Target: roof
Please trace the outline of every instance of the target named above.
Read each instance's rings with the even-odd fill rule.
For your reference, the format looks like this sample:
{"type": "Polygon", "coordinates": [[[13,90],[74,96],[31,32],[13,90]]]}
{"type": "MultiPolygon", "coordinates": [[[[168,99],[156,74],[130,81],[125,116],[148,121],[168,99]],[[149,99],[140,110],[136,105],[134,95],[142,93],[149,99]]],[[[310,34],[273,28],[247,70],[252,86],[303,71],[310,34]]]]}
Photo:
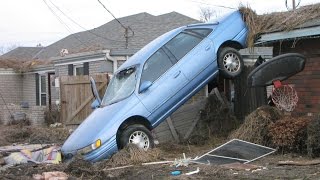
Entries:
{"type": "Polygon", "coordinates": [[[117,19],[125,26],[130,28],[128,31],[128,41],[126,44],[125,30],[115,19],[101,26],[94,29],[73,34],[66,37],[48,46],[40,53],[35,57],[41,59],[50,59],[48,58],[59,56],[62,49],[67,49],[69,53],[75,53],[98,50],[107,49],[111,50],[110,55],[132,55],[155,38],[172,29],[185,25],[199,22],[199,21],[175,12],[171,12],[163,15],[156,16],[146,13],[141,13],[117,19]]]}
{"type": "Polygon", "coordinates": [[[34,57],[44,48],[42,47],[18,47],[0,56],[0,59],[11,59],[24,61],[34,59],[34,57]]]}

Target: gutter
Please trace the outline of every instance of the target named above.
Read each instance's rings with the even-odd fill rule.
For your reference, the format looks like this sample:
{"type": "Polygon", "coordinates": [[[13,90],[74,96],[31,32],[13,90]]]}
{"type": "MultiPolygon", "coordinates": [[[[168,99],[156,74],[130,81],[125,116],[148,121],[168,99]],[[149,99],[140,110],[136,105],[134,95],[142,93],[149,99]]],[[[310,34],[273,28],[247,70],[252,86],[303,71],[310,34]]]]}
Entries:
{"type": "Polygon", "coordinates": [[[115,73],[118,67],[118,63],[116,59],[114,57],[110,56],[110,51],[106,52],[106,57],[105,55],[106,58],[104,59],[108,61],[109,60],[113,62],[113,73],[115,73]]]}

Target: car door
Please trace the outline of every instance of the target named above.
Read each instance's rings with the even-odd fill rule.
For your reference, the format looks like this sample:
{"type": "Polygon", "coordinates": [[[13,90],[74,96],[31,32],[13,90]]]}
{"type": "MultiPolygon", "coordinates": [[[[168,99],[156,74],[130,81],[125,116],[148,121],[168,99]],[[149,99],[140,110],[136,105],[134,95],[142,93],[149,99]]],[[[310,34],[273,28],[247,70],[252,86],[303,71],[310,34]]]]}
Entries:
{"type": "Polygon", "coordinates": [[[187,84],[187,80],[182,72],[179,64],[178,64],[172,59],[169,56],[163,48],[161,48],[150,57],[145,63],[142,70],[140,81],[140,88],[143,83],[148,81],[153,84],[144,92],[139,92],[138,96],[140,100],[155,119],[159,118],[160,115],[170,108],[170,104],[164,104],[183,88],[187,84]],[[166,106],[166,107],[159,110],[160,106],[166,106]]]}
{"type": "Polygon", "coordinates": [[[213,42],[210,39],[206,38],[213,30],[209,28],[199,28],[197,29],[189,29],[185,30],[177,36],[176,35],[176,40],[172,40],[165,45],[165,46],[176,58],[179,61],[182,71],[188,80],[192,80],[200,73],[212,63],[216,60],[215,50],[213,42]]]}

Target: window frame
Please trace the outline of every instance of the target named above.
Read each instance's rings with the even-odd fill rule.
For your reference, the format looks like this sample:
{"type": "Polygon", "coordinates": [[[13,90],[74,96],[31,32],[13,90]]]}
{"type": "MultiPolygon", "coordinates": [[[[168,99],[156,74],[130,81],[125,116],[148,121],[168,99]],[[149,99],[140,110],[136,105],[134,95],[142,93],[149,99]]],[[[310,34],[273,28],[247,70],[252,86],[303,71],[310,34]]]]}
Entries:
{"type": "Polygon", "coordinates": [[[73,75],[75,76],[79,76],[84,75],[84,64],[82,63],[80,64],[73,64],[73,75]],[[82,74],[77,74],[77,70],[78,68],[82,68],[83,70],[82,69],[82,74]]]}
{"type": "Polygon", "coordinates": [[[38,97],[39,95],[38,99],[39,97],[39,106],[46,106],[47,104],[47,91],[46,74],[39,74],[39,92],[38,97]],[[42,92],[42,77],[44,77],[44,84],[45,92],[42,92]],[[42,99],[42,95],[45,95],[45,101],[43,105],[42,99]]]}
{"type": "Polygon", "coordinates": [[[165,46],[163,46],[160,48],[154,53],[146,60],[141,68],[141,74],[139,80],[139,84],[138,89],[140,89],[142,79],[143,71],[144,73],[144,68],[147,63],[153,55],[154,55],[160,50],[162,50],[164,53],[168,58],[171,62],[172,64],[172,66],[163,73],[156,79],[151,83],[153,84],[164,75],[162,74],[164,74],[175,65],[177,61],[175,59],[171,59],[170,57],[167,53],[165,49],[163,47],[165,46]]]}
{"type": "Polygon", "coordinates": [[[145,64],[149,61],[152,56],[160,50],[162,49],[167,56],[171,61],[174,64],[168,69],[160,76],[155,80],[151,83],[153,84],[165,74],[182,59],[188,54],[206,38],[213,32],[213,29],[211,28],[191,28],[189,29],[185,29],[180,32],[172,38],[162,46],[153,53],[144,63],[141,68],[141,72],[140,76],[139,81],[138,80],[139,85],[136,89],[140,89],[142,76],[144,69],[145,64]],[[166,45],[172,40],[182,33],[189,34],[187,35],[193,36],[197,38],[202,38],[200,42],[195,46],[187,53],[181,58],[179,59],[177,59],[173,53],[169,50],[166,45]],[[201,34],[193,32],[192,30],[207,30],[211,31],[206,35],[208,36],[201,36],[201,34]]]}

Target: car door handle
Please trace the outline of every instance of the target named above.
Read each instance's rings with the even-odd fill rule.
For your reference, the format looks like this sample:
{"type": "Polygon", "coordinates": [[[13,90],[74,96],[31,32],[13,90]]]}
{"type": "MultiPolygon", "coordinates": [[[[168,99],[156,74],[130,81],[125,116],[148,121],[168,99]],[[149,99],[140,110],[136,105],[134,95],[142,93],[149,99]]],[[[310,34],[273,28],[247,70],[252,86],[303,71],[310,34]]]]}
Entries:
{"type": "Polygon", "coordinates": [[[179,70],[178,72],[174,74],[174,78],[176,78],[180,75],[181,71],[179,70]]]}
{"type": "Polygon", "coordinates": [[[205,49],[206,51],[210,50],[211,46],[212,45],[208,45],[205,49]]]}

